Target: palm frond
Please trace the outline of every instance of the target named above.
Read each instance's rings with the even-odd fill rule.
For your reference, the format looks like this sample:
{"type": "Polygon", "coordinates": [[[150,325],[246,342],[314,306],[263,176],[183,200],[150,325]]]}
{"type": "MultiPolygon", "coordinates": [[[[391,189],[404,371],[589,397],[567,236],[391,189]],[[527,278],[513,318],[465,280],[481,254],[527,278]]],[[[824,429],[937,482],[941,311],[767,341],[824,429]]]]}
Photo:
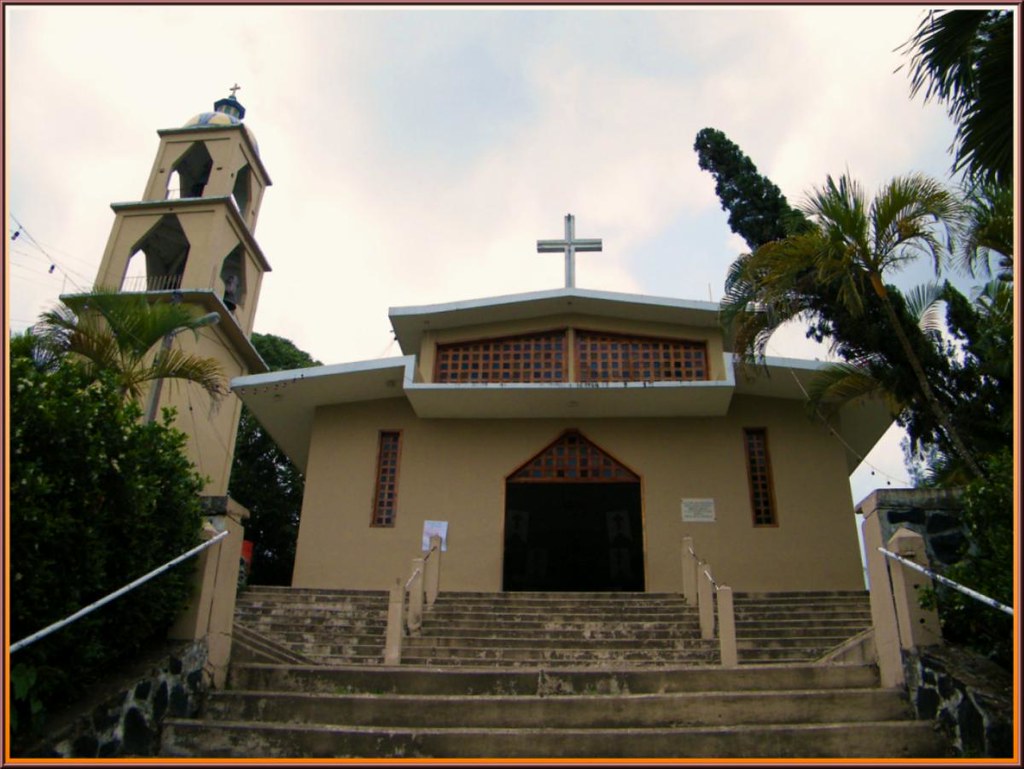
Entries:
{"type": "Polygon", "coordinates": [[[839,408],[860,398],[882,398],[888,403],[893,414],[898,413],[899,406],[880,380],[874,377],[866,368],[849,363],[830,363],[825,369],[815,375],[808,384],[807,393],[810,407],[826,416],[835,413],[839,408]]]}
{"type": "Polygon", "coordinates": [[[943,296],[943,286],[935,282],[920,284],[903,295],[908,310],[917,321],[919,327],[927,334],[934,334],[939,333],[945,328],[945,324],[942,312],[943,296]]]}

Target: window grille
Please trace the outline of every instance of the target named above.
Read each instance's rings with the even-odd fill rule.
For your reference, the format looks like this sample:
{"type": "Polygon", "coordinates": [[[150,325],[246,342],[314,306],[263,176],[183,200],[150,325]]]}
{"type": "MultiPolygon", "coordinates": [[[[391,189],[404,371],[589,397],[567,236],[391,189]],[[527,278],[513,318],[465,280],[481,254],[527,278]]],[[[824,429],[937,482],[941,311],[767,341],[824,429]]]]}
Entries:
{"type": "Polygon", "coordinates": [[[506,479],[511,482],[638,482],[639,477],[575,430],[569,430],[506,479]]]}
{"type": "Polygon", "coordinates": [[[578,377],[581,382],[634,381],[687,381],[708,379],[706,346],[705,342],[669,339],[622,336],[612,334],[576,331],[576,354],[578,377]]]}
{"type": "Polygon", "coordinates": [[[770,462],[767,444],[766,430],[762,428],[744,429],[748,476],[754,526],[773,526],[777,524],[771,479],[770,462]]]}
{"type": "Polygon", "coordinates": [[[442,383],[561,382],[567,380],[566,332],[562,330],[537,334],[438,345],[435,369],[435,381],[442,383]]]}
{"type": "Polygon", "coordinates": [[[371,526],[393,527],[396,514],[398,473],[401,433],[396,431],[381,431],[379,437],[379,445],[375,494],[371,526]]]}

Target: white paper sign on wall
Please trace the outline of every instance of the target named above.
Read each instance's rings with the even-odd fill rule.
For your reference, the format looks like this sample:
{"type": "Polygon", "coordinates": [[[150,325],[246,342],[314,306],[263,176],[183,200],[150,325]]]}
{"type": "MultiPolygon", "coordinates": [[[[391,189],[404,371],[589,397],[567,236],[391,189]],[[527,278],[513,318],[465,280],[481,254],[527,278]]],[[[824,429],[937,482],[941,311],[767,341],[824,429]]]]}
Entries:
{"type": "Polygon", "coordinates": [[[435,535],[441,537],[441,548],[442,552],[447,552],[447,539],[448,521],[429,521],[424,521],[422,544],[422,550],[425,552],[429,550],[430,544],[430,538],[435,535]]]}
{"type": "Polygon", "coordinates": [[[713,498],[706,499],[682,499],[681,504],[682,520],[685,522],[715,522],[715,503],[713,498]]]}

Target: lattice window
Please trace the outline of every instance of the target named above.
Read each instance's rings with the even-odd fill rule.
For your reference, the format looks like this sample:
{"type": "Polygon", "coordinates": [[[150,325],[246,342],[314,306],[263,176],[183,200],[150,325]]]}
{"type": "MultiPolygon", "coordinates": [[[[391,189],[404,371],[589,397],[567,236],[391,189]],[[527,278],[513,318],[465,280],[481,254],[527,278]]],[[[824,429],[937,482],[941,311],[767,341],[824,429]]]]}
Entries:
{"type": "Polygon", "coordinates": [[[578,377],[581,382],[631,381],[679,381],[704,380],[708,379],[706,344],[702,342],[671,339],[632,337],[601,333],[578,331],[576,335],[576,354],[578,377]]]}
{"type": "Polygon", "coordinates": [[[554,442],[508,477],[508,482],[638,482],[640,477],[574,430],[566,432],[554,442]]]}
{"type": "Polygon", "coordinates": [[[381,431],[379,437],[379,445],[375,494],[371,526],[393,526],[396,516],[398,475],[401,433],[396,431],[381,431]]]}
{"type": "Polygon", "coordinates": [[[777,524],[771,478],[770,461],[768,452],[766,432],[764,429],[744,429],[745,445],[754,526],[773,526],[777,524]]]}
{"type": "Polygon", "coordinates": [[[442,383],[537,382],[561,382],[567,380],[566,331],[554,332],[438,345],[434,381],[442,383]]]}

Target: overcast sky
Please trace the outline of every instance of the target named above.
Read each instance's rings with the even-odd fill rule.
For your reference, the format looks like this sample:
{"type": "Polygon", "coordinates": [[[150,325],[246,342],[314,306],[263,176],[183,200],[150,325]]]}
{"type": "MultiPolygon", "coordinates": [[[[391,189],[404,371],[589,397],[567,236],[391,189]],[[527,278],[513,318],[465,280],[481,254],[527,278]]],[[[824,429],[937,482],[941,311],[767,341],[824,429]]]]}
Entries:
{"type": "MultiPolygon", "coordinates": [[[[562,237],[564,214],[575,213],[578,237],[603,239],[604,251],[579,255],[575,277],[580,288],[719,301],[728,265],[745,249],[718,205],[712,177],[699,169],[692,144],[701,127],[717,127],[737,143],[795,204],[830,174],[851,173],[871,191],[896,174],[919,171],[946,178],[953,128],[941,106],[911,99],[898,47],[912,35],[924,13],[924,6],[802,7],[461,7],[7,6],[5,51],[8,227],[15,216],[29,236],[10,242],[8,311],[11,330],[24,330],[62,294],[91,287],[114,219],[109,203],[140,199],[157,147],[156,129],[180,126],[240,83],[239,97],[273,183],[264,198],[255,235],[274,270],[265,277],[254,330],[284,336],[325,364],[398,355],[387,316],[388,306],[415,305],[557,288],[564,284],[564,261],[558,254],[536,254],[536,239],[562,237]]],[[[888,436],[852,478],[854,502],[878,486],[906,481],[897,438],[888,436]]],[[[772,341],[773,355],[822,357],[796,330],[772,341]]],[[[923,267],[895,282],[913,285],[930,277],[923,267]]]]}

